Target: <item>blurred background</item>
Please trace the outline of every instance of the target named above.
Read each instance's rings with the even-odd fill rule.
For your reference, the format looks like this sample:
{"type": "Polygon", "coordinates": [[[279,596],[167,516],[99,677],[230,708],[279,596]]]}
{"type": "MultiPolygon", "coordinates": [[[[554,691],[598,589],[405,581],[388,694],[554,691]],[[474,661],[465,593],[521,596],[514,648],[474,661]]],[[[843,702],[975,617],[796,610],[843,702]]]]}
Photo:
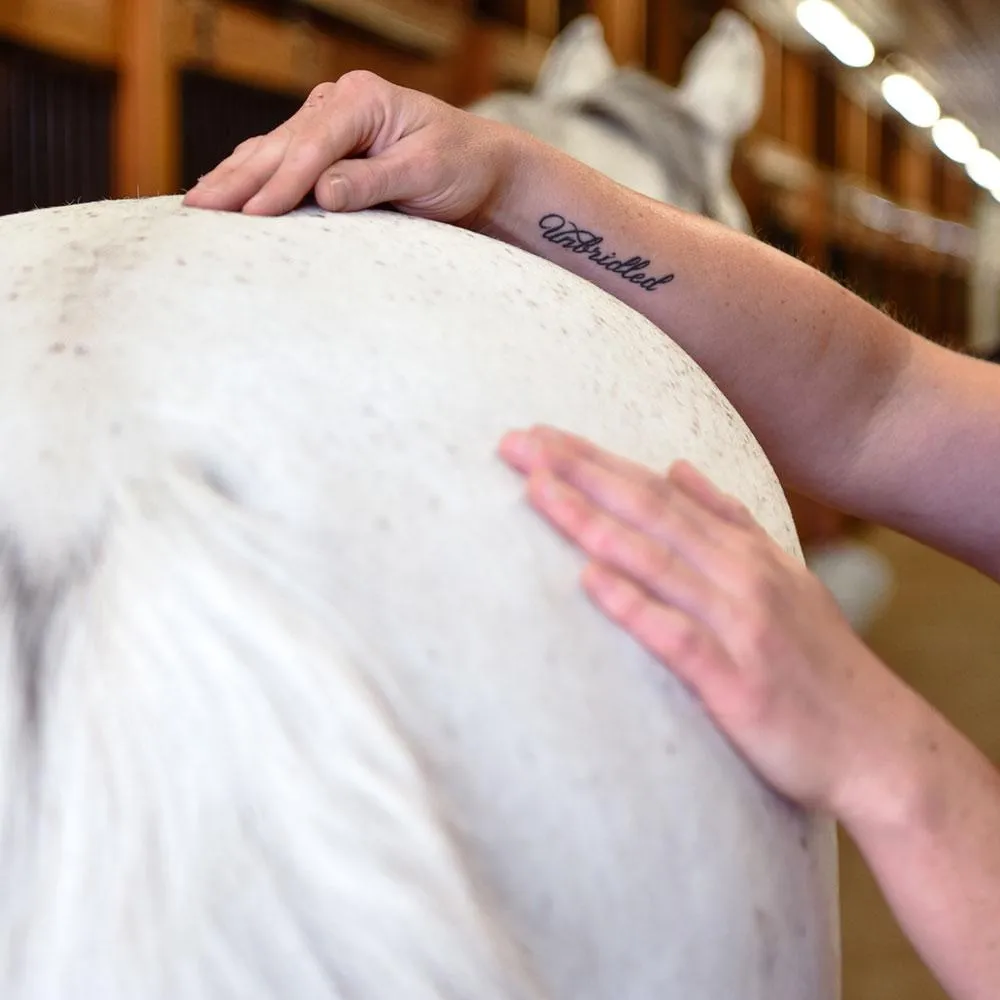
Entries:
{"type": "MultiPolygon", "coordinates": [[[[529,91],[552,39],[579,14],[597,14],[617,63],[641,67],[670,86],[679,81],[684,61],[720,9],[734,6],[752,19],[765,54],[764,108],[753,130],[738,143],[733,177],[759,237],[814,264],[931,339],[983,355],[996,352],[1000,343],[1000,125],[1000,5],[994,0],[753,0],[735,4],[698,0],[0,0],[0,214],[88,199],[181,192],[248,136],[269,130],[294,112],[313,85],[359,67],[463,106],[499,90],[529,91]]],[[[866,626],[866,639],[881,656],[996,760],[1000,762],[1000,590],[977,574],[904,538],[791,495],[805,543],[858,534],[892,568],[892,591],[866,626]]],[[[842,855],[845,1000],[940,1000],[943,994],[909,949],[859,857],[845,840],[842,855]]]]}

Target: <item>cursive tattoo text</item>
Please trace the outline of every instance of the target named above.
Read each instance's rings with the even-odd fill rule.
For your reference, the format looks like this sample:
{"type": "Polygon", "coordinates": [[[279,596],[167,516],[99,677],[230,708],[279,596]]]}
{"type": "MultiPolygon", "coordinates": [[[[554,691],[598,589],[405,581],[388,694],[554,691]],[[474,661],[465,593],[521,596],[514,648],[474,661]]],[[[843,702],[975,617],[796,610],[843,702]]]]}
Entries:
{"type": "Polygon", "coordinates": [[[604,237],[581,228],[558,213],[549,213],[539,220],[544,239],[573,253],[586,255],[597,265],[648,291],[652,291],[674,280],[675,275],[671,273],[657,277],[649,275],[646,271],[652,261],[636,256],[622,258],[615,252],[606,251],[603,245],[604,237]]]}

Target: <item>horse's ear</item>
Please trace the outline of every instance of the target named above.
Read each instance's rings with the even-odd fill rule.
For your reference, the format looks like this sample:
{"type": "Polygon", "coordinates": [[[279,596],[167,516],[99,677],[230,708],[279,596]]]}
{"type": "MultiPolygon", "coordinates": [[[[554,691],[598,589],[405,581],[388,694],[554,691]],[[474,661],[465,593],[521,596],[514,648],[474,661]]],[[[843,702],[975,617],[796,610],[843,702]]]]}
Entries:
{"type": "Polygon", "coordinates": [[[600,21],[594,15],[582,15],[574,20],[553,40],[538,75],[534,89],[535,96],[557,103],[572,102],[596,90],[617,71],[616,63],[606,43],[600,21]]]}
{"type": "Polygon", "coordinates": [[[686,61],[678,93],[686,106],[714,135],[731,138],[734,142],[753,127],[762,111],[764,78],[764,53],[753,25],[743,16],[732,10],[723,10],[715,16],[708,31],[696,44],[686,61]]]}

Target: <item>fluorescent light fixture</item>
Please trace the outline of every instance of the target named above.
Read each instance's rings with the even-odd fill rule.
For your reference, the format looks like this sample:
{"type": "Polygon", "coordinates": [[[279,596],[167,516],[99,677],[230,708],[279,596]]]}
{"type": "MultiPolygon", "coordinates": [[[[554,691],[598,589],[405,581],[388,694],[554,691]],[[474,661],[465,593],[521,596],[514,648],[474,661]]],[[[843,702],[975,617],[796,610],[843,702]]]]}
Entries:
{"type": "Polygon", "coordinates": [[[930,127],[940,118],[940,108],[935,98],[913,77],[900,73],[894,73],[886,77],[882,83],[882,93],[888,104],[913,125],[920,127],[930,127]]]}
{"type": "Polygon", "coordinates": [[[941,118],[934,125],[932,131],[933,141],[940,151],[956,162],[966,165],[979,148],[979,142],[976,136],[961,122],[953,118],[941,118]]]}
{"type": "Polygon", "coordinates": [[[796,17],[802,27],[844,64],[852,67],[861,68],[869,66],[874,59],[875,53],[874,45],[865,33],[855,25],[830,0],[801,0],[796,9],[796,17]]]}
{"type": "Polygon", "coordinates": [[[966,166],[967,172],[971,179],[981,186],[991,190],[1000,189],[1000,158],[988,150],[980,149],[970,159],[966,166]]]}

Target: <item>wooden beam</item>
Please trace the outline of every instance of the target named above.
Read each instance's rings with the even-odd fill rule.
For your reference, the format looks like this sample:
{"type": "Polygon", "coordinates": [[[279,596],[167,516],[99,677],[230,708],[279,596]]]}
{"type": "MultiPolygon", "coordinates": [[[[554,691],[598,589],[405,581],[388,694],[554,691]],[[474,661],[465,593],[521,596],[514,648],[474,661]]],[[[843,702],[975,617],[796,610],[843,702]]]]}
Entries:
{"type": "Polygon", "coordinates": [[[903,135],[900,168],[900,192],[901,202],[905,205],[926,212],[931,210],[931,189],[933,154],[931,148],[911,131],[907,129],[903,135]]]}
{"type": "Polygon", "coordinates": [[[866,176],[869,137],[868,118],[866,110],[842,91],[838,92],[837,134],[837,170],[858,181],[866,176]]]}
{"type": "Polygon", "coordinates": [[[550,40],[542,36],[513,31],[506,28],[494,28],[495,38],[495,77],[493,82],[494,88],[513,85],[530,86],[535,82],[550,44],[550,40]]]}
{"type": "Polygon", "coordinates": [[[470,18],[466,31],[466,38],[457,59],[454,99],[458,105],[467,105],[488,95],[495,88],[497,55],[497,34],[486,21],[470,18]]]}
{"type": "Polygon", "coordinates": [[[172,38],[172,57],[177,67],[196,66],[221,77],[274,92],[303,95],[316,84],[337,74],[338,45],[335,39],[304,23],[275,17],[260,11],[225,0],[201,0],[202,8],[186,3],[179,7],[172,38]],[[305,51],[309,51],[309,59],[302,58],[305,51]]]}
{"type": "Polygon", "coordinates": [[[115,20],[111,0],[0,0],[0,34],[18,43],[64,58],[107,67],[113,65],[116,59],[115,20]]]}
{"type": "Polygon", "coordinates": [[[589,0],[589,9],[598,16],[604,28],[607,43],[618,65],[644,66],[646,51],[646,0],[589,0]]]}
{"type": "Polygon", "coordinates": [[[783,46],[777,37],[755,25],[764,57],[764,78],[762,109],[755,129],[777,140],[783,136],[782,99],[784,87],[784,65],[783,46]]]}
{"type": "Polygon", "coordinates": [[[531,34],[535,34],[547,39],[553,39],[557,34],[559,29],[560,7],[559,0],[526,0],[525,7],[526,18],[525,23],[526,30],[531,34]]]}
{"type": "Polygon", "coordinates": [[[461,42],[466,15],[461,9],[429,0],[299,0],[318,11],[371,32],[397,45],[431,56],[443,56],[454,52],[461,42]]]}
{"type": "Polygon", "coordinates": [[[783,110],[782,137],[787,144],[810,161],[816,160],[816,78],[812,62],[807,56],[786,48],[783,53],[783,110]]]}
{"type": "Polygon", "coordinates": [[[660,79],[672,86],[676,86],[680,81],[685,53],[685,32],[681,29],[689,15],[683,0],[660,0],[647,6],[648,22],[644,28],[647,36],[646,49],[649,70],[660,79]]]}
{"type": "Polygon", "coordinates": [[[179,181],[178,137],[180,125],[178,88],[171,50],[171,25],[175,0],[116,0],[118,17],[119,87],[115,132],[116,164],[115,188],[120,197],[150,196],[175,192],[179,181]]]}

